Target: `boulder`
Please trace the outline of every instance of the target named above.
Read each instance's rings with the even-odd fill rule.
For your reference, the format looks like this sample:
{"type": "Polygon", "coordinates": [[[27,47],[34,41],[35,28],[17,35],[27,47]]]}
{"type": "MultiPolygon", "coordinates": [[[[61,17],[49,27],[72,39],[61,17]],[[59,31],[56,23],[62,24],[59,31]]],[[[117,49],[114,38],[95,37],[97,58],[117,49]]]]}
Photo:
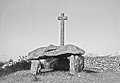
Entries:
{"type": "Polygon", "coordinates": [[[69,44],[62,46],[56,46],[52,44],[48,45],[50,46],[45,47],[41,47],[37,49],[33,50],[33,51],[28,53],[28,59],[30,60],[42,58],[53,57],[61,57],[59,56],[66,57],[71,56],[72,53],[74,55],[77,54],[80,56],[86,53],[85,52],[84,50],[79,48],[80,47],[74,46],[76,45],[69,44]]]}

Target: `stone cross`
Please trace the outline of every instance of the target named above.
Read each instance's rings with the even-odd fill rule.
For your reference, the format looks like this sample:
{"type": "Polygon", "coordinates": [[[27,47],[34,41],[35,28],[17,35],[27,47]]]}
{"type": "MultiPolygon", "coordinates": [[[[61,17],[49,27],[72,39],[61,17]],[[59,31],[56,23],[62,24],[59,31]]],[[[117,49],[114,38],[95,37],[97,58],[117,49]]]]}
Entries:
{"type": "Polygon", "coordinates": [[[60,28],[61,26],[60,33],[60,45],[63,46],[64,46],[64,20],[67,20],[68,19],[67,16],[64,16],[64,13],[61,13],[61,16],[58,16],[58,20],[61,20],[60,28]]]}

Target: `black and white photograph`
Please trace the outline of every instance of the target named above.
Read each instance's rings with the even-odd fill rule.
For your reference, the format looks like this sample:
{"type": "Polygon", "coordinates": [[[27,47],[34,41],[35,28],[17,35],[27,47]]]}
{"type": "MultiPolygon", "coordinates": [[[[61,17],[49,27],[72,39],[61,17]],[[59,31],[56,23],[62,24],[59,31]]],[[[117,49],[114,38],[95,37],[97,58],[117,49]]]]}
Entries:
{"type": "Polygon", "coordinates": [[[120,83],[120,0],[0,0],[0,83],[120,83]]]}

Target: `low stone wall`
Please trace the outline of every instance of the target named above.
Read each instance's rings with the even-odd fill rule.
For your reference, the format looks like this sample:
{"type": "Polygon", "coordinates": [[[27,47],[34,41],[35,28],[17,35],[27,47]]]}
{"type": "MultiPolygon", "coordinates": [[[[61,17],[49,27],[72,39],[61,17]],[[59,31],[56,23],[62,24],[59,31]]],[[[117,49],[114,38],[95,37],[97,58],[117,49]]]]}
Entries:
{"type": "Polygon", "coordinates": [[[83,69],[91,69],[99,71],[120,71],[120,56],[108,56],[94,57],[90,57],[86,56],[84,62],[85,60],[85,68],[83,69]]]}

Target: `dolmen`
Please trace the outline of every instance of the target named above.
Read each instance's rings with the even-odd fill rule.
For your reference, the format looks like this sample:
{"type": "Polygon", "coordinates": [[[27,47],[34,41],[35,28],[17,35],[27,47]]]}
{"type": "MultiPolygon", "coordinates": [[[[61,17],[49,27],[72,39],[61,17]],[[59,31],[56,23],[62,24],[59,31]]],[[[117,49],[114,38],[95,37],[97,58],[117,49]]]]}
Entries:
{"type": "Polygon", "coordinates": [[[37,49],[33,50],[33,51],[28,53],[28,60],[32,61],[31,62],[31,72],[32,74],[36,74],[42,72],[42,69],[58,70],[66,70],[70,71],[71,74],[74,74],[82,71],[84,67],[84,58],[85,57],[81,56],[85,54],[85,51],[74,45],[70,44],[69,44],[62,46],[56,46],[52,44],[48,45],[50,46],[45,47],[41,47],[37,49]]]}

